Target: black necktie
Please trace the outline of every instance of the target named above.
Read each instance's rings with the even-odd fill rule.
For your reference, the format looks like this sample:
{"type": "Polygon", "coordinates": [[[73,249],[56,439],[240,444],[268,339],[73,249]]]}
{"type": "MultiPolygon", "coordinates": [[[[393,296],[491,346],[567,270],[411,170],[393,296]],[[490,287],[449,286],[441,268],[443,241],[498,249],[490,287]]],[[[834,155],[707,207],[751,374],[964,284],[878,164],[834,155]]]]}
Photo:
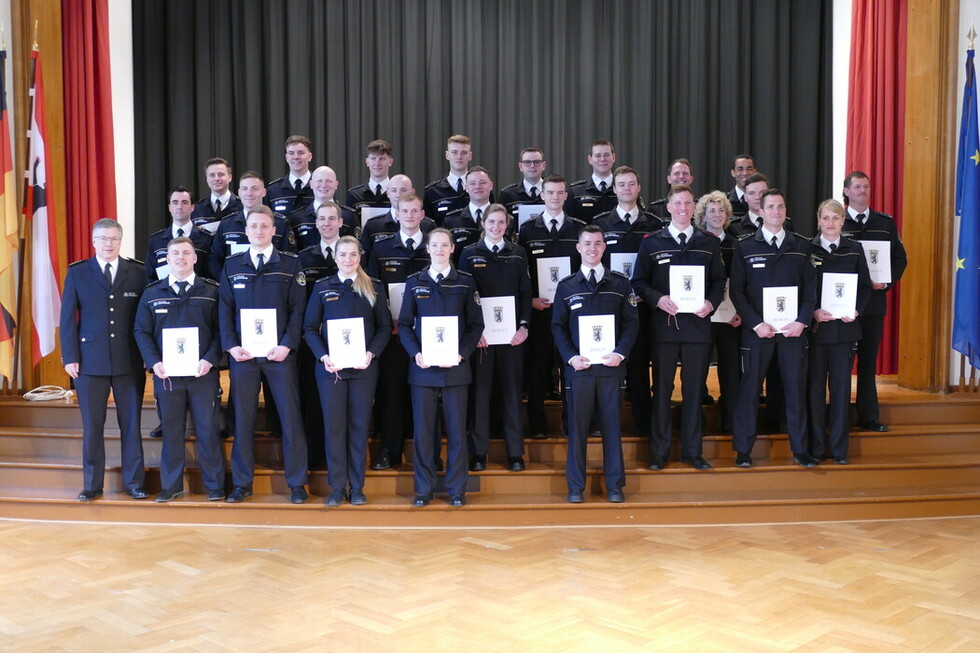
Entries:
{"type": "Polygon", "coordinates": [[[601,193],[605,193],[607,189],[607,185],[605,181],[601,181],[600,184],[599,189],[601,193]]]}
{"type": "Polygon", "coordinates": [[[438,273],[436,277],[436,282],[437,284],[441,284],[444,278],[444,276],[442,273],[438,273]]]}
{"type": "Polygon", "coordinates": [[[478,224],[481,220],[482,212],[482,209],[478,208],[475,213],[475,220],[478,224]]]}
{"type": "Polygon", "coordinates": [[[216,217],[220,217],[221,213],[221,203],[220,199],[219,199],[215,201],[214,210],[214,212],[216,217]]]}
{"type": "Polygon", "coordinates": [[[189,283],[185,280],[181,281],[177,281],[176,284],[178,288],[178,292],[177,293],[178,297],[182,297],[186,294],[189,283]]]}
{"type": "Polygon", "coordinates": [[[532,200],[536,199],[538,194],[537,187],[533,185],[530,189],[529,196],[532,200]]]}
{"type": "Polygon", "coordinates": [[[111,290],[113,280],[112,275],[111,264],[106,262],[104,270],[104,276],[106,280],[108,286],[111,290]]]}
{"type": "Polygon", "coordinates": [[[777,237],[773,236],[770,242],[771,246],[773,250],[778,250],[778,244],[777,237]]]}
{"type": "Polygon", "coordinates": [[[829,245],[829,249],[831,254],[835,254],[834,253],[838,247],[837,243],[833,243],[829,245]]]}
{"type": "Polygon", "coordinates": [[[182,228],[178,228],[177,233],[177,237],[183,237],[184,235],[184,231],[182,228]]]}
{"type": "Polygon", "coordinates": [[[597,287],[598,282],[596,276],[595,270],[594,268],[590,270],[588,281],[591,288],[594,289],[597,287]]]}
{"type": "Polygon", "coordinates": [[[344,283],[344,285],[347,290],[351,290],[353,286],[353,280],[351,279],[345,279],[343,283],[344,283]]]}
{"type": "Polygon", "coordinates": [[[333,260],[332,248],[331,246],[326,246],[325,251],[324,257],[327,262],[329,262],[333,260]]]}
{"type": "Polygon", "coordinates": [[[681,247],[682,249],[685,245],[687,240],[687,234],[683,232],[682,232],[678,234],[678,240],[681,247]]]}
{"type": "Polygon", "coordinates": [[[257,256],[257,260],[258,262],[256,268],[256,272],[261,272],[264,266],[265,257],[264,253],[258,253],[257,256]]]}
{"type": "Polygon", "coordinates": [[[462,194],[463,190],[463,184],[462,179],[458,179],[456,187],[457,194],[458,193],[462,194]]]}
{"type": "Polygon", "coordinates": [[[303,182],[301,179],[297,179],[294,184],[294,188],[297,193],[301,192],[303,188],[303,182]]]}
{"type": "Polygon", "coordinates": [[[856,218],[857,222],[862,225],[863,225],[866,219],[866,215],[865,213],[861,213],[856,216],[856,218]]]}
{"type": "Polygon", "coordinates": [[[492,248],[492,253],[496,255],[499,251],[499,246],[495,244],[492,248]]]}
{"type": "Polygon", "coordinates": [[[631,217],[631,213],[627,212],[624,217],[624,220],[628,225],[632,226],[631,217]]]}
{"type": "Polygon", "coordinates": [[[378,184],[377,186],[376,184],[376,190],[375,194],[377,197],[381,197],[383,192],[382,185],[378,184]]]}
{"type": "Polygon", "coordinates": [[[552,236],[557,236],[558,234],[558,229],[557,225],[558,223],[557,219],[552,218],[550,222],[551,226],[550,232],[552,236]]]}
{"type": "Polygon", "coordinates": [[[757,228],[761,228],[763,222],[761,217],[757,217],[755,221],[757,228]]]}
{"type": "Polygon", "coordinates": [[[406,240],[405,245],[407,249],[408,249],[410,253],[414,251],[415,245],[414,239],[410,238],[406,240]]]}

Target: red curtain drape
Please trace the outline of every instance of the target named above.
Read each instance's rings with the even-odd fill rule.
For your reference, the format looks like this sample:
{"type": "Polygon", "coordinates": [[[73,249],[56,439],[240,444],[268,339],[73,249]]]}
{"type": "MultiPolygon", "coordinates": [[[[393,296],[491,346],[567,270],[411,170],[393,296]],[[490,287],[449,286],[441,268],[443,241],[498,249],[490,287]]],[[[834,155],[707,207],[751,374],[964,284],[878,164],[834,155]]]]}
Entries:
{"type": "MultiPolygon", "coordinates": [[[[903,157],[905,102],[907,16],[907,0],[853,0],[849,80],[846,171],[863,170],[870,176],[872,189],[871,208],[893,215],[900,230],[902,221],[903,157]]],[[[880,374],[897,373],[900,285],[887,293],[888,308],[877,367],[880,374]]]]}
{"type": "Polygon", "coordinates": [[[117,219],[109,47],[109,20],[107,0],[62,0],[65,130],[66,140],[67,216],[69,262],[91,256],[91,226],[103,216],[117,219]]]}

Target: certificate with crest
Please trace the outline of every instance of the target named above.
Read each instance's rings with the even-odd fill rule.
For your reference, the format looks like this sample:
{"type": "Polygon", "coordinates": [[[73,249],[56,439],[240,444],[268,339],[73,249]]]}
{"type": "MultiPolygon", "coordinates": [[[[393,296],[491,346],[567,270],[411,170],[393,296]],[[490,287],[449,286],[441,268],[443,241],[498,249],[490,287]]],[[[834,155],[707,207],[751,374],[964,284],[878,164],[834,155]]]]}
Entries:
{"type": "Polygon", "coordinates": [[[170,268],[169,264],[165,263],[166,259],[162,259],[165,261],[162,265],[158,265],[155,269],[158,280],[166,279],[170,274],[170,268]]]}
{"type": "Polygon", "coordinates": [[[329,356],[333,366],[341,368],[352,368],[364,365],[366,357],[366,348],[363,316],[354,318],[332,319],[326,320],[327,334],[327,341],[329,356]]]}
{"type": "Polygon", "coordinates": [[[429,366],[455,366],[459,364],[459,318],[455,316],[421,316],[420,321],[421,339],[421,349],[424,362],[429,366]]]}
{"type": "Polygon", "coordinates": [[[602,357],[612,353],[616,346],[615,315],[585,315],[578,317],[579,355],[588,359],[593,364],[602,364],[602,357]]]}
{"type": "Polygon", "coordinates": [[[229,245],[230,253],[228,254],[233,255],[244,252],[247,252],[250,246],[249,243],[230,243],[229,245]]]}
{"type": "Polygon", "coordinates": [[[863,248],[868,265],[871,279],[875,283],[891,283],[892,279],[890,251],[891,247],[891,241],[875,240],[861,240],[860,242],[863,248]]]}
{"type": "Polygon", "coordinates": [[[820,304],[821,308],[831,313],[836,320],[842,317],[854,317],[856,310],[858,275],[854,273],[823,273],[822,278],[822,287],[820,304]]]}
{"type": "Polygon", "coordinates": [[[200,360],[199,337],[198,327],[183,327],[179,328],[163,328],[161,333],[162,337],[162,360],[167,377],[192,377],[197,375],[200,360]]]}
{"type": "Polygon", "coordinates": [[[548,299],[549,301],[553,302],[556,294],[557,286],[559,281],[571,273],[571,261],[570,257],[548,257],[537,259],[536,264],[537,268],[538,290],[537,297],[548,299]]]}
{"type": "Polygon", "coordinates": [[[372,218],[390,213],[391,209],[389,206],[377,207],[364,206],[360,208],[361,228],[372,218]]]}
{"type": "Polygon", "coordinates": [[[390,283],[387,285],[388,293],[389,305],[392,317],[395,322],[398,320],[403,302],[405,283],[390,283]]]}
{"type": "Polygon", "coordinates": [[[679,313],[694,313],[703,308],[705,301],[705,270],[704,266],[682,265],[670,265],[669,273],[670,298],[677,307],[679,313]]]}
{"type": "Polygon", "coordinates": [[[254,357],[266,357],[269,351],[278,345],[277,315],[275,309],[240,309],[241,339],[241,346],[254,357]]]}
{"type": "Polygon", "coordinates": [[[798,313],[798,289],[795,285],[785,287],[769,287],[763,288],[763,320],[779,332],[783,331],[787,325],[795,321],[798,313]]]}
{"type": "Polygon", "coordinates": [[[489,345],[509,345],[517,330],[514,296],[500,296],[498,297],[480,297],[485,325],[483,335],[489,345]]]}
{"type": "Polygon", "coordinates": [[[541,214],[545,211],[545,206],[542,204],[522,204],[518,206],[518,230],[527,222],[532,220],[537,216],[541,214]]]}
{"type": "Polygon", "coordinates": [[[622,273],[628,278],[632,279],[637,253],[612,253],[610,256],[610,265],[611,269],[622,273]]]}
{"type": "Polygon", "coordinates": [[[711,316],[711,321],[717,323],[722,323],[727,324],[734,318],[737,312],[732,301],[731,301],[729,288],[730,286],[730,281],[726,280],[723,300],[711,316]]]}

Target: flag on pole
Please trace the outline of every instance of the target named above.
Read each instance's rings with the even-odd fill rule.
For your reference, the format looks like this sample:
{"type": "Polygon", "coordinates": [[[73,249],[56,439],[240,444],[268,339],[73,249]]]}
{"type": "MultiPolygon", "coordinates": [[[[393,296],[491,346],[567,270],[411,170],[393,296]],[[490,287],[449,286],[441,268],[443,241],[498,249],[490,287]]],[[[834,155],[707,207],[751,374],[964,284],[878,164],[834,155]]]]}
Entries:
{"type": "Polygon", "coordinates": [[[32,59],[31,116],[29,134],[29,168],[27,172],[27,191],[25,195],[25,212],[31,219],[31,276],[33,336],[32,358],[34,366],[55,349],[55,335],[61,307],[60,285],[58,279],[58,258],[55,216],[46,196],[51,189],[46,172],[46,165],[49,160],[46,137],[44,114],[44,98],[41,63],[38,50],[34,49],[31,54],[32,59]]]}
{"type": "Polygon", "coordinates": [[[960,219],[958,250],[955,263],[955,283],[952,348],[968,358],[973,367],[980,368],[980,139],[978,127],[976,75],[974,64],[974,49],[967,50],[966,74],[958,152],[955,207],[960,219]]]}
{"type": "Polygon", "coordinates": [[[19,215],[16,204],[11,142],[6,99],[6,49],[0,51],[0,176],[0,231],[0,314],[0,374],[13,381],[14,370],[15,348],[14,330],[16,323],[17,289],[16,251],[18,247],[19,233],[19,215]]]}

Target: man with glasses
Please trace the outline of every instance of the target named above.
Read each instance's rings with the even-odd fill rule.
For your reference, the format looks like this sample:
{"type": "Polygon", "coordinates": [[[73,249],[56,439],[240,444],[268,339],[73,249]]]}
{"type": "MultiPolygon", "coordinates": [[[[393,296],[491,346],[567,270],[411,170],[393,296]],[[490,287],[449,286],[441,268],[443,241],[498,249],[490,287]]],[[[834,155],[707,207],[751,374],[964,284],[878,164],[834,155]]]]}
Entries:
{"type": "Polygon", "coordinates": [[[139,299],[146,282],[146,274],[141,262],[119,257],[123,230],[117,221],[104,217],[95,223],[92,234],[95,256],[70,264],[65,281],[60,318],[60,340],[65,371],[74,380],[83,425],[83,488],[78,497],[79,501],[90,502],[103,494],[105,467],[104,427],[110,389],[114,399],[120,432],[122,478],[128,495],[135,500],[149,497],[144,487],[145,470],[140,428],[141,408],[146,379],[142,360],[133,334],[139,299]]]}
{"type": "MultiPolygon", "coordinates": [[[[528,147],[521,150],[518,164],[518,168],[522,175],[522,180],[507,186],[501,191],[500,200],[514,218],[511,225],[517,225],[520,206],[525,204],[538,205],[542,204],[543,176],[547,166],[543,151],[535,147],[528,147]]],[[[512,231],[518,227],[511,226],[512,231]]]]}

